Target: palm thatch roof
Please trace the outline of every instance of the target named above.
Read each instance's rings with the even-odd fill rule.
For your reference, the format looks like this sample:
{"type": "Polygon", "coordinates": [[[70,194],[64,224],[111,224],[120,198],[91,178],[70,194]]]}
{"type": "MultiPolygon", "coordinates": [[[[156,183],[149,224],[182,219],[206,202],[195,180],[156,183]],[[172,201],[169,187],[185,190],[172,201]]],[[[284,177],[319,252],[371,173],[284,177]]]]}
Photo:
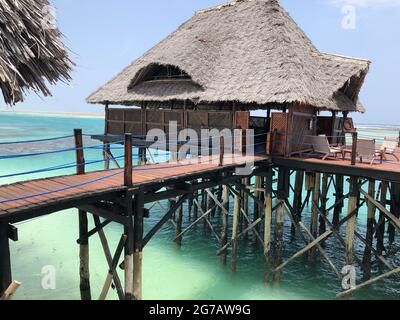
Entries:
{"type": "Polygon", "coordinates": [[[57,27],[51,24],[51,20],[48,0],[0,0],[0,86],[6,103],[11,105],[23,100],[23,97],[27,90],[32,90],[45,96],[51,95],[46,82],[52,84],[60,80],[69,81],[71,69],[73,65],[68,56],[68,51],[60,40],[61,34],[57,27]]]}
{"type": "Polygon", "coordinates": [[[359,92],[369,68],[370,62],[366,60],[321,53],[281,6],[278,0],[238,0],[234,2],[199,11],[190,20],[183,24],[174,32],[134,62],[109,82],[91,95],[87,100],[90,103],[131,105],[146,101],[190,100],[196,103],[240,102],[255,108],[271,104],[301,103],[324,109],[339,111],[365,111],[358,99],[359,92]],[[181,70],[188,77],[147,81],[157,66],[172,66],[181,70]]]}

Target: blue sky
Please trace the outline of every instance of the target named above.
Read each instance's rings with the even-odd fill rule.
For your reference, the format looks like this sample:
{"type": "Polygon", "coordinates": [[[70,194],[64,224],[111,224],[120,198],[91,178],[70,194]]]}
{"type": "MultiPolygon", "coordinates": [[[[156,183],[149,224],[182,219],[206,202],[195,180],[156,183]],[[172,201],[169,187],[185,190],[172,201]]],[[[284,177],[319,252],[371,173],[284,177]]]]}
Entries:
{"type": "MultiPolygon", "coordinates": [[[[69,85],[62,84],[52,87],[53,98],[40,98],[33,94],[29,95],[25,102],[16,106],[15,110],[49,110],[57,112],[102,112],[102,106],[87,105],[84,98],[116,74],[123,68],[174,30],[198,9],[219,4],[224,0],[148,0],[144,1],[136,0],[50,0],[56,6],[58,25],[66,37],[65,42],[72,51],[72,58],[77,64],[73,74],[73,82],[69,85]]],[[[358,122],[367,123],[400,124],[399,100],[400,88],[399,84],[400,66],[400,0],[280,0],[285,8],[321,51],[370,59],[373,63],[360,97],[368,110],[366,114],[354,116],[358,122]],[[356,28],[351,30],[342,28],[343,6],[351,4],[356,8],[356,28]]],[[[0,109],[7,109],[4,105],[0,109]]]]}

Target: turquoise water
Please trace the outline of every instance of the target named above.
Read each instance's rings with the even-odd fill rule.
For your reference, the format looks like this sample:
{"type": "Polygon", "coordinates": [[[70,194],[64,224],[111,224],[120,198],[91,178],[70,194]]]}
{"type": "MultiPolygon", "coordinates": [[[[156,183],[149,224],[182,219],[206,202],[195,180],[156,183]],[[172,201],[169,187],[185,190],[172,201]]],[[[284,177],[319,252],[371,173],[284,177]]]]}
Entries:
{"type": "MultiPolygon", "coordinates": [[[[167,223],[163,228],[144,250],[144,258],[143,291],[145,299],[335,299],[336,294],[341,290],[340,282],[321,257],[315,265],[308,264],[306,258],[300,257],[284,269],[281,286],[265,287],[263,283],[263,261],[261,247],[245,241],[240,242],[238,265],[238,272],[233,275],[228,267],[222,267],[217,256],[218,245],[211,233],[200,224],[184,236],[182,248],[178,249],[173,242],[175,232],[172,224],[167,223]]],[[[13,278],[23,283],[16,296],[17,299],[79,299],[79,246],[75,243],[78,236],[78,222],[76,210],[68,210],[19,224],[19,242],[11,242],[13,278]],[[46,266],[54,266],[56,273],[56,290],[44,290],[41,285],[43,277],[41,269],[46,266]]],[[[0,114],[0,141],[9,141],[46,138],[71,134],[74,128],[82,128],[85,133],[101,133],[104,125],[102,119],[6,114],[0,114]]],[[[74,162],[74,152],[16,159],[0,159],[0,175],[44,168],[74,162]]],[[[90,239],[90,266],[92,293],[93,298],[98,297],[106,276],[108,268],[98,238],[95,236],[90,239]]],[[[359,292],[354,298],[359,299],[398,299],[400,291],[400,285],[396,278],[389,278],[359,292]]],[[[74,146],[70,138],[60,141],[48,142],[44,144],[26,144],[10,146],[0,145],[1,155],[37,152],[43,149],[55,150],[74,146]]],[[[326,241],[326,250],[339,270],[344,264],[344,251],[334,237],[326,241]]],[[[285,236],[284,259],[289,257],[304,246],[303,242],[297,238],[291,242],[290,235],[290,222],[285,220],[285,236]]],[[[398,136],[398,128],[361,127],[362,134],[375,137],[398,136]]],[[[114,251],[122,231],[119,225],[110,225],[105,229],[112,252],[114,251]]],[[[151,217],[146,220],[146,230],[155,224],[162,214],[157,205],[151,210],[151,217]]],[[[8,183],[24,179],[44,177],[50,175],[42,173],[21,177],[0,179],[0,184],[8,183]]],[[[359,215],[357,228],[360,233],[365,234],[366,211],[362,210],[359,215]]],[[[88,150],[86,154],[86,161],[102,159],[100,150],[88,150]]],[[[356,252],[360,258],[364,249],[361,243],[356,242],[356,252]]],[[[72,168],[51,173],[54,175],[75,172],[72,168]]],[[[85,138],[85,145],[95,145],[99,143],[85,138]]],[[[213,223],[218,231],[220,218],[216,216],[213,223]]],[[[374,272],[386,270],[375,263],[374,272]]],[[[117,295],[114,291],[110,291],[109,299],[116,299],[117,295]]],[[[89,166],[90,170],[100,169],[102,164],[89,166]]],[[[304,223],[308,224],[309,208],[307,208],[304,223]]],[[[390,260],[399,265],[399,256],[390,260]]],[[[357,269],[359,282],[362,273],[357,269]]],[[[190,222],[186,219],[184,223],[188,226],[190,222]]],[[[117,156],[121,150],[116,150],[117,156]]],[[[124,274],[120,273],[121,280],[124,274]]]]}

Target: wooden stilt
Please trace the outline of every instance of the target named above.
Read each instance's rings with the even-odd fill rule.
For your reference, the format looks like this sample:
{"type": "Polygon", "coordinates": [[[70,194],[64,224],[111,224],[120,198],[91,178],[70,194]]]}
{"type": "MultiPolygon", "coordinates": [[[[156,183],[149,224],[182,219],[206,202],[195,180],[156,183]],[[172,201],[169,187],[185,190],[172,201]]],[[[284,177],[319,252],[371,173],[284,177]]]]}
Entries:
{"type": "MultiPolygon", "coordinates": [[[[327,217],[327,212],[328,190],[328,185],[329,175],[327,174],[323,174],[322,179],[321,191],[320,202],[320,209],[323,215],[327,217]]],[[[321,235],[325,233],[326,231],[326,225],[325,221],[321,216],[319,219],[319,234],[321,235]]]]}
{"type": "Polygon", "coordinates": [[[133,295],[136,300],[142,300],[142,264],[143,256],[142,252],[143,246],[143,238],[144,216],[144,193],[139,193],[135,195],[134,204],[135,208],[134,217],[134,262],[133,285],[133,295]]]}
{"type": "Polygon", "coordinates": [[[175,241],[178,247],[180,247],[182,243],[182,235],[180,235],[182,231],[183,215],[183,206],[184,205],[180,206],[177,212],[176,227],[176,239],[175,241]]]}
{"type": "MultiPolygon", "coordinates": [[[[202,197],[201,206],[203,212],[209,211],[207,209],[207,202],[208,196],[205,190],[203,189],[201,192],[201,199],[202,197]]],[[[206,228],[207,226],[206,220],[204,218],[203,220],[203,227],[206,228]]]]}
{"type": "MultiPolygon", "coordinates": [[[[397,183],[391,183],[391,212],[395,218],[400,218],[400,185],[397,183]]],[[[395,241],[396,229],[394,225],[389,223],[388,227],[389,243],[391,244],[395,241]]]]}
{"type": "MultiPolygon", "coordinates": [[[[385,216],[381,211],[379,215],[379,220],[378,222],[379,226],[376,234],[377,238],[377,251],[378,255],[382,255],[382,253],[384,249],[384,240],[385,224],[386,218],[385,220],[385,216]]],[[[381,186],[380,202],[381,204],[384,208],[386,207],[387,199],[387,194],[388,184],[386,181],[382,181],[381,186]]]]}
{"type": "MultiPolygon", "coordinates": [[[[376,208],[373,202],[367,200],[368,212],[367,224],[366,239],[366,244],[363,257],[364,273],[363,275],[365,280],[370,279],[371,275],[371,250],[373,243],[374,224],[375,218],[376,208]]],[[[369,183],[368,192],[371,198],[375,198],[375,180],[370,179],[369,183]]]]}
{"type": "MultiPolygon", "coordinates": [[[[124,270],[125,274],[125,300],[133,300],[133,263],[134,241],[133,216],[133,194],[129,190],[125,196],[125,205],[126,215],[128,219],[128,223],[125,227],[125,233],[126,237],[125,248],[124,270]]],[[[128,134],[125,134],[125,140],[124,147],[125,151],[124,164],[125,162],[124,171],[124,185],[129,188],[132,187],[133,176],[132,175],[132,135],[128,134]]]]}
{"type": "MultiPolygon", "coordinates": [[[[195,205],[193,205],[193,220],[197,220],[198,218],[198,207],[195,205]]],[[[197,201],[198,203],[199,197],[199,193],[197,190],[194,194],[194,201],[197,201]]]]}
{"type": "Polygon", "coordinates": [[[11,270],[11,264],[10,253],[8,233],[8,222],[2,219],[0,221],[0,297],[3,295],[4,291],[8,288],[12,281],[11,270]]]}
{"type": "MultiPolygon", "coordinates": [[[[343,175],[336,174],[335,192],[335,202],[337,203],[343,198],[344,194],[344,179],[343,175]]],[[[343,207],[343,203],[342,201],[339,205],[335,206],[334,210],[333,215],[332,223],[335,229],[337,229],[340,219],[340,216],[342,212],[343,207]]]]}
{"type": "MultiPolygon", "coordinates": [[[[80,292],[82,300],[91,300],[90,280],[89,265],[89,240],[86,236],[88,232],[88,220],[86,211],[79,210],[79,236],[81,240],[80,245],[80,251],[79,255],[80,259],[80,292]]],[[[82,129],[75,129],[74,132],[75,143],[76,153],[76,171],[79,176],[85,173],[85,162],[83,148],[82,129]]]]}
{"type": "MultiPolygon", "coordinates": [[[[249,204],[249,197],[247,193],[243,192],[241,192],[241,207],[243,211],[247,214],[248,214],[249,204]]],[[[244,218],[242,214],[241,215],[241,221],[242,225],[241,230],[245,230],[248,228],[249,224],[247,220],[245,219],[244,218]]],[[[243,178],[243,184],[245,185],[246,189],[248,189],[250,184],[250,180],[249,178],[245,178],[244,180],[243,178]]],[[[243,237],[246,239],[248,239],[248,232],[245,232],[243,237]]]]}
{"type": "Polygon", "coordinates": [[[273,169],[269,168],[265,183],[265,209],[264,232],[264,258],[265,262],[264,281],[266,284],[269,283],[270,275],[270,262],[271,240],[271,235],[272,213],[272,170],[273,169]]]}
{"type": "Polygon", "coordinates": [[[88,231],[88,224],[87,213],[79,209],[79,234],[81,238],[80,247],[80,284],[81,300],[91,300],[90,278],[89,267],[89,245],[88,238],[84,237],[88,231]]]}
{"type": "MultiPolygon", "coordinates": [[[[255,179],[255,183],[254,187],[255,191],[255,198],[260,201],[254,201],[254,206],[253,221],[255,221],[259,218],[261,217],[261,212],[259,202],[261,202],[261,198],[262,190],[261,192],[262,184],[262,177],[260,176],[256,176],[255,179]]],[[[252,240],[255,245],[257,242],[257,237],[255,233],[253,231],[253,238],[252,240]]],[[[259,231],[259,227],[257,226],[254,228],[258,231],[259,231]]]]}
{"type": "MultiPolygon", "coordinates": [[[[278,184],[277,201],[276,219],[275,238],[275,253],[274,266],[277,267],[282,263],[283,242],[284,224],[285,208],[284,204],[288,194],[289,184],[289,176],[287,168],[279,168],[278,184]]],[[[275,283],[279,283],[281,278],[281,271],[277,269],[274,273],[273,279],[275,283]]]]}
{"type": "Polygon", "coordinates": [[[356,216],[354,213],[357,209],[358,182],[357,177],[350,177],[350,187],[348,207],[348,216],[353,215],[347,221],[346,244],[346,261],[347,265],[353,265],[354,261],[354,242],[355,230],[356,216]]]}
{"type": "MultiPolygon", "coordinates": [[[[221,242],[221,246],[224,247],[226,246],[228,239],[228,214],[222,210],[222,221],[221,242]]],[[[226,211],[229,212],[229,200],[230,194],[229,189],[225,184],[223,187],[223,205],[226,211]]],[[[220,257],[221,263],[226,266],[227,260],[227,253],[226,249],[221,253],[220,257]]]]}
{"type": "MultiPolygon", "coordinates": [[[[299,170],[297,171],[296,172],[295,183],[294,194],[293,203],[293,207],[296,221],[301,221],[302,196],[304,179],[304,171],[300,170],[299,170]]],[[[295,224],[292,224],[291,233],[292,237],[294,236],[296,232],[296,228],[295,224]]]]}
{"type": "Polygon", "coordinates": [[[237,237],[239,220],[240,210],[240,201],[239,197],[236,193],[234,196],[234,209],[233,216],[232,237],[232,259],[231,264],[232,272],[236,272],[237,268],[237,237]]]}
{"type": "MultiPolygon", "coordinates": [[[[320,192],[320,173],[316,173],[313,175],[312,198],[312,207],[311,218],[310,231],[314,239],[318,237],[318,228],[319,214],[320,192]]],[[[309,256],[310,260],[314,260],[315,258],[315,247],[309,251],[309,256]]]]}

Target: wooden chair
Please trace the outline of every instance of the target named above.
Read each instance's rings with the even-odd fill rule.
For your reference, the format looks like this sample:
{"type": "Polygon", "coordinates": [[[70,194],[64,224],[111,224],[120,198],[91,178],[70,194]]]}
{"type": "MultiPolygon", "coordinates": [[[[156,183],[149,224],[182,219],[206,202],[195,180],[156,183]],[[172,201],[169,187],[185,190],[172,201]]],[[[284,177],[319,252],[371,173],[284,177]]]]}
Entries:
{"type": "Polygon", "coordinates": [[[374,139],[358,139],[357,142],[357,155],[360,159],[361,164],[362,163],[364,157],[371,159],[370,164],[371,165],[373,164],[376,159],[380,158],[382,164],[383,160],[383,153],[379,151],[378,153],[376,150],[376,144],[374,139]]]}
{"type": "Polygon", "coordinates": [[[339,153],[343,156],[342,148],[340,147],[331,147],[327,138],[324,134],[319,136],[307,136],[308,143],[313,146],[313,150],[315,153],[319,153],[325,156],[321,159],[326,160],[329,156],[334,155],[335,159],[339,153]]]}
{"type": "Polygon", "coordinates": [[[397,161],[398,162],[400,161],[399,157],[396,155],[396,151],[398,146],[398,142],[395,140],[385,137],[383,142],[380,148],[377,152],[378,153],[382,153],[382,157],[384,160],[388,160],[387,159],[386,155],[390,155],[394,157],[397,161]]]}

